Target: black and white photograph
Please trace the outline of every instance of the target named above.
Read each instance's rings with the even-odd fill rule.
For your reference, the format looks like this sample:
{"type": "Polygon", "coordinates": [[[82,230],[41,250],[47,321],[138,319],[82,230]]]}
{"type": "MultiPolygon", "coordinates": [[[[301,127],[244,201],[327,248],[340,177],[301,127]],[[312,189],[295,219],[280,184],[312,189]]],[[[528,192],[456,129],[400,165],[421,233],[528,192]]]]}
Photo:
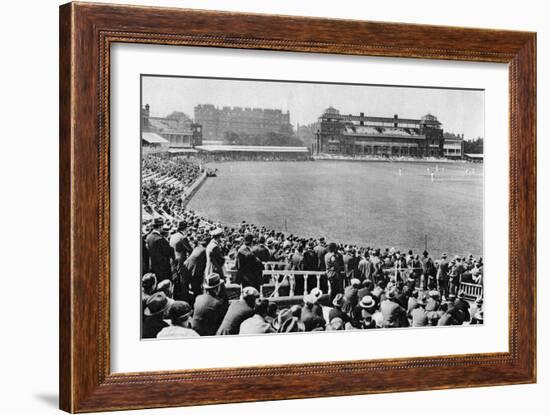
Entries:
{"type": "Polygon", "coordinates": [[[484,324],[484,176],[485,90],[429,86],[358,84],[287,80],[220,78],[142,74],[140,82],[141,180],[141,223],[135,226],[141,237],[141,339],[171,339],[203,336],[252,335],[401,328],[423,328],[436,330],[440,327],[484,324]]]}

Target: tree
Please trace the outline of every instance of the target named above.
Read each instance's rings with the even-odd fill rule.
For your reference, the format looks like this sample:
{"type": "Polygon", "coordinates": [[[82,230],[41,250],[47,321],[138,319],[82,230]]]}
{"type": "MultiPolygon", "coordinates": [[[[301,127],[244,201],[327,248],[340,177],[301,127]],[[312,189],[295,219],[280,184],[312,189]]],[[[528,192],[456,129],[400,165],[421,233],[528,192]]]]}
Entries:
{"type": "Polygon", "coordinates": [[[475,154],[482,154],[483,152],[483,138],[479,137],[475,140],[467,141],[466,139],[464,142],[464,153],[475,154]]]}

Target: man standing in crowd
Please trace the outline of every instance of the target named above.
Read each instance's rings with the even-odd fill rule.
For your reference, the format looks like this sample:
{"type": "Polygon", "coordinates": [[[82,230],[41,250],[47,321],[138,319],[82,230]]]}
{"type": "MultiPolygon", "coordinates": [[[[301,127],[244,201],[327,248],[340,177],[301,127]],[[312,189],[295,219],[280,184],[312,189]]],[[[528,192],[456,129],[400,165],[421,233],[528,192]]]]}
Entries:
{"type": "Polygon", "coordinates": [[[222,279],[224,276],[223,267],[225,260],[224,256],[221,249],[220,242],[223,235],[223,231],[221,228],[217,228],[210,232],[212,238],[209,243],[206,249],[206,254],[207,262],[206,264],[205,275],[209,275],[214,273],[219,275],[222,279]]]}
{"type": "Polygon", "coordinates": [[[192,249],[187,238],[184,234],[187,224],[185,221],[179,221],[177,225],[177,229],[175,233],[170,237],[170,245],[173,250],[175,255],[176,269],[179,270],[183,264],[187,257],[192,251],[192,249]]]}
{"type": "Polygon", "coordinates": [[[447,260],[447,254],[443,253],[441,257],[441,261],[440,261],[437,273],[437,282],[439,291],[442,296],[447,297],[449,293],[449,263],[447,260]]]}
{"type": "Polygon", "coordinates": [[[325,256],[327,252],[326,246],[325,239],[324,237],[321,237],[317,246],[315,246],[314,251],[317,257],[317,270],[321,271],[325,271],[326,269],[325,256]]]}
{"type": "Polygon", "coordinates": [[[337,243],[331,242],[328,246],[328,251],[325,255],[325,263],[326,275],[328,279],[330,285],[331,291],[330,301],[332,302],[335,296],[339,293],[343,293],[343,282],[342,273],[343,269],[341,256],[337,251],[337,243]]]}
{"type": "Polygon", "coordinates": [[[356,254],[354,248],[346,247],[344,251],[343,259],[343,263],[345,278],[346,283],[349,283],[352,279],[356,278],[358,265],[358,259],[355,254],[356,254]]]}
{"type": "Polygon", "coordinates": [[[372,265],[369,259],[369,255],[368,250],[365,250],[365,251],[361,257],[358,264],[358,271],[359,275],[358,278],[362,281],[372,281],[372,265]]]}
{"type": "Polygon", "coordinates": [[[153,229],[146,239],[146,243],[150,258],[151,266],[151,270],[156,276],[158,282],[162,281],[162,280],[171,278],[172,270],[172,264],[174,260],[174,252],[167,240],[160,234],[163,227],[164,221],[161,217],[156,217],[153,222],[153,229]]]}
{"type": "Polygon", "coordinates": [[[193,293],[193,298],[196,298],[202,292],[202,284],[205,272],[207,259],[206,258],[206,242],[203,237],[199,235],[196,239],[196,245],[191,254],[185,261],[184,266],[187,277],[184,277],[185,281],[189,280],[189,284],[193,293]]]}
{"type": "Polygon", "coordinates": [[[309,241],[307,245],[307,247],[303,254],[303,270],[308,271],[313,271],[317,270],[318,260],[317,261],[317,256],[314,250],[315,245],[313,241],[309,241]]]}
{"type": "Polygon", "coordinates": [[[257,258],[263,263],[263,262],[267,262],[271,260],[270,250],[266,247],[265,242],[265,238],[263,235],[259,237],[258,245],[257,243],[253,248],[252,251],[257,258]]]}
{"type": "Polygon", "coordinates": [[[205,292],[196,298],[192,325],[193,329],[201,336],[210,336],[216,333],[226,313],[227,307],[227,302],[220,297],[222,281],[220,275],[213,273],[205,277],[203,286],[205,292]]]}
{"type": "Polygon", "coordinates": [[[241,246],[238,251],[235,265],[237,270],[236,278],[238,283],[244,287],[249,286],[253,287],[258,290],[260,289],[263,265],[253,252],[251,248],[253,240],[253,236],[250,232],[244,235],[244,242],[241,246]]]}

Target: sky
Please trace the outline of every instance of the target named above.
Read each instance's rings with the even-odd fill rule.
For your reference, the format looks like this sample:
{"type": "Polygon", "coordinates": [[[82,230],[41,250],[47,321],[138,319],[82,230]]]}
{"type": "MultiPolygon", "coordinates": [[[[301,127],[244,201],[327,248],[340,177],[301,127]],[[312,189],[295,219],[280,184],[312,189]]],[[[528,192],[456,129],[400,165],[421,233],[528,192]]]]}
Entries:
{"type": "Polygon", "coordinates": [[[152,116],[165,116],[174,111],[183,111],[192,118],[197,104],[212,104],[219,107],[226,106],[254,107],[274,109],[289,110],[291,123],[295,126],[314,123],[324,110],[330,106],[334,107],[344,114],[358,115],[361,111],[370,116],[391,117],[395,114],[402,118],[419,118],[428,113],[435,115],[442,124],[445,131],[464,135],[466,140],[484,137],[484,92],[479,90],[468,90],[372,85],[328,84],[276,81],[214,79],[206,78],[164,77],[142,76],[142,105],[149,104],[152,116]]]}

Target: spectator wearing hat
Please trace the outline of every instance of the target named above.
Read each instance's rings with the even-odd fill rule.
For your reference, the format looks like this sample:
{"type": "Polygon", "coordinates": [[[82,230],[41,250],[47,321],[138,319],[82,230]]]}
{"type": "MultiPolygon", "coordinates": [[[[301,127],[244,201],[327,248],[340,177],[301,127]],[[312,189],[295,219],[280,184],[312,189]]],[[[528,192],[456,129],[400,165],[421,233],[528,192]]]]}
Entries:
{"type": "Polygon", "coordinates": [[[359,260],[354,249],[349,247],[347,247],[343,256],[342,255],[343,270],[346,283],[348,283],[353,279],[357,278],[358,274],[359,274],[358,269],[358,264],[359,260]]]}
{"type": "Polygon", "coordinates": [[[169,243],[173,250],[175,255],[175,259],[177,270],[181,267],[188,256],[193,250],[190,244],[188,238],[184,234],[184,232],[187,227],[187,223],[183,220],[179,220],[177,225],[176,232],[171,235],[169,243]]]}
{"type": "Polygon", "coordinates": [[[314,251],[316,255],[317,259],[317,270],[321,271],[325,271],[326,269],[325,256],[327,252],[326,244],[324,236],[319,239],[319,243],[315,246],[314,251]]]}
{"type": "Polygon", "coordinates": [[[347,314],[351,313],[357,305],[358,301],[358,291],[361,287],[361,283],[359,279],[352,278],[349,285],[344,289],[342,311],[347,314]]]}
{"type": "Polygon", "coordinates": [[[157,282],[155,275],[152,273],[146,273],[142,278],[142,313],[146,307],[146,303],[150,296],[153,295],[156,290],[157,282]]]}
{"type": "Polygon", "coordinates": [[[333,300],[332,304],[333,306],[329,312],[328,319],[330,323],[334,318],[338,318],[342,319],[345,323],[350,321],[350,316],[343,311],[342,312],[342,307],[344,304],[344,296],[342,293],[338,293],[333,300]]]}
{"type": "Polygon", "coordinates": [[[358,278],[362,281],[372,281],[373,267],[368,252],[365,252],[363,256],[360,259],[358,263],[358,278]]]}
{"type": "Polygon", "coordinates": [[[305,250],[303,254],[303,270],[308,271],[314,271],[318,270],[318,263],[317,256],[314,250],[316,244],[312,241],[309,241],[305,250]]]}
{"type": "Polygon", "coordinates": [[[242,289],[242,298],[236,301],[234,301],[230,304],[221,324],[216,333],[216,335],[234,335],[239,334],[239,329],[242,322],[254,315],[254,310],[256,301],[259,297],[259,293],[257,289],[251,286],[248,286],[242,289]]]}
{"type": "Polygon", "coordinates": [[[267,314],[268,312],[269,304],[268,300],[258,298],[255,303],[254,314],[250,317],[242,322],[239,329],[239,334],[257,334],[274,333],[275,331],[266,319],[267,314]]]}
{"type": "Polygon", "coordinates": [[[187,284],[191,288],[193,301],[202,291],[202,284],[206,267],[207,258],[206,257],[206,242],[203,237],[199,236],[197,239],[197,243],[190,255],[184,263],[184,273],[182,274],[183,284],[187,284]]]}
{"type": "Polygon", "coordinates": [[[325,255],[325,264],[326,274],[328,281],[330,285],[330,300],[331,302],[338,293],[343,293],[343,278],[342,274],[343,268],[341,256],[337,251],[337,243],[332,242],[328,245],[327,250],[328,251],[325,255]]]}
{"type": "Polygon", "coordinates": [[[157,334],[164,328],[169,325],[163,320],[163,313],[168,309],[169,305],[168,299],[164,293],[165,292],[157,292],[150,296],[146,303],[146,307],[144,311],[144,316],[141,329],[141,334],[142,338],[156,338],[157,334]]]}
{"type": "Polygon", "coordinates": [[[206,264],[205,275],[216,274],[223,278],[224,276],[223,268],[225,261],[225,259],[221,249],[221,239],[224,233],[221,228],[217,228],[211,231],[211,239],[206,249],[206,257],[207,261],[206,264]]]}
{"type": "Polygon", "coordinates": [[[169,308],[168,315],[171,322],[171,325],[164,328],[157,334],[157,338],[169,338],[192,337],[196,337],[200,335],[197,332],[191,328],[192,317],[192,309],[190,305],[183,301],[174,301],[169,308]]]}
{"type": "Polygon", "coordinates": [[[397,301],[397,291],[395,288],[386,292],[386,299],[381,302],[380,306],[380,310],[382,314],[383,318],[383,327],[408,327],[409,323],[407,318],[406,311],[397,301]]]}
{"type": "Polygon", "coordinates": [[[336,331],[345,330],[345,323],[343,319],[339,317],[333,317],[327,325],[326,330],[329,331],[336,331]]]}
{"type": "Polygon", "coordinates": [[[146,244],[150,259],[150,268],[157,278],[159,282],[165,279],[170,279],[172,272],[172,265],[175,259],[173,250],[167,240],[161,234],[164,223],[164,220],[160,217],[156,217],[153,222],[153,229],[146,239],[146,244]]]}
{"type": "Polygon", "coordinates": [[[319,297],[313,293],[304,296],[304,305],[301,310],[300,320],[303,324],[306,331],[311,331],[317,327],[325,327],[326,323],[323,317],[322,308],[318,304],[319,297]]]}
{"type": "Polygon", "coordinates": [[[482,278],[483,276],[478,262],[474,260],[473,267],[471,270],[471,279],[474,284],[482,284],[482,278]]]}
{"type": "Polygon", "coordinates": [[[470,306],[465,297],[465,293],[462,291],[460,291],[453,305],[457,310],[457,318],[460,324],[462,324],[465,322],[469,322],[471,318],[470,313],[470,306]]]}
{"type": "Polygon", "coordinates": [[[366,295],[359,302],[353,313],[353,317],[347,327],[349,329],[355,328],[356,329],[372,329],[382,327],[383,323],[383,315],[377,309],[376,302],[372,296],[366,295]]]}
{"type": "Polygon", "coordinates": [[[263,265],[253,252],[251,247],[253,240],[253,236],[251,233],[247,233],[244,237],[244,243],[240,247],[238,251],[235,266],[237,270],[236,277],[236,282],[240,284],[244,287],[249,286],[253,287],[259,290],[261,285],[263,265]]]}
{"type": "Polygon", "coordinates": [[[424,327],[429,325],[428,314],[425,309],[426,303],[424,296],[419,296],[419,298],[417,299],[413,309],[410,311],[409,315],[411,319],[412,323],[411,322],[412,327],[424,327]]]}
{"type": "Polygon", "coordinates": [[[449,263],[447,260],[447,254],[443,253],[440,260],[439,265],[437,272],[436,278],[437,278],[438,289],[441,295],[445,297],[449,294],[449,263]]]}
{"type": "Polygon", "coordinates": [[[252,251],[257,258],[263,263],[263,262],[267,262],[271,260],[271,255],[270,251],[266,245],[265,246],[266,239],[265,241],[265,236],[261,235],[258,240],[258,242],[252,249],[252,251]]]}
{"type": "Polygon", "coordinates": [[[471,313],[471,319],[470,324],[482,324],[483,322],[483,297],[479,296],[476,300],[474,305],[472,306],[471,313]],[[477,320],[480,315],[481,317],[481,321],[477,320]]]}
{"type": "Polygon", "coordinates": [[[428,292],[428,297],[426,301],[426,305],[425,308],[427,312],[431,312],[439,310],[441,302],[440,299],[440,292],[434,289],[428,292]]]}
{"type": "Polygon", "coordinates": [[[455,316],[456,310],[453,305],[448,302],[441,304],[441,310],[442,314],[437,323],[438,326],[444,326],[459,325],[459,323],[455,316]]]}
{"type": "Polygon", "coordinates": [[[205,277],[203,286],[204,290],[204,294],[199,295],[195,300],[194,311],[192,326],[197,333],[202,336],[207,336],[214,335],[217,331],[227,311],[227,302],[220,296],[222,282],[221,277],[217,274],[213,273],[205,277]]]}

